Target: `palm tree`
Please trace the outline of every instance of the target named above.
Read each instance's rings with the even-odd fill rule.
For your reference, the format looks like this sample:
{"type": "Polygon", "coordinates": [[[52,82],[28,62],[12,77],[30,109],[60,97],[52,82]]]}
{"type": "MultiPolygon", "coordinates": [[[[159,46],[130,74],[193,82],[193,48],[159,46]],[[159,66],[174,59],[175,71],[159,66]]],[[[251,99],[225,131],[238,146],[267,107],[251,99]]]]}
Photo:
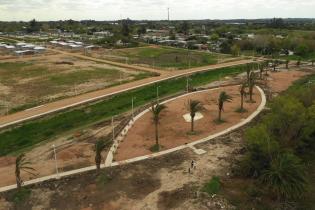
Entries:
{"type": "Polygon", "coordinates": [[[244,107],[243,103],[244,105],[244,96],[245,98],[247,93],[246,92],[247,83],[245,82],[243,82],[240,87],[239,92],[240,90],[241,100],[241,105],[239,111],[241,112],[245,111],[244,107]]]}
{"type": "Polygon", "coordinates": [[[232,101],[232,97],[229,95],[224,91],[220,93],[218,101],[218,106],[219,110],[218,117],[218,121],[220,122],[222,121],[221,116],[222,111],[224,111],[224,104],[225,102],[229,102],[232,101]]]}
{"type": "Polygon", "coordinates": [[[247,80],[249,83],[249,77],[251,72],[251,68],[249,64],[247,64],[246,67],[247,80]]]}
{"type": "Polygon", "coordinates": [[[196,100],[189,100],[188,103],[188,110],[190,111],[191,121],[191,131],[193,134],[194,130],[194,120],[196,113],[202,110],[203,108],[203,107],[200,101],[196,100]]]}
{"type": "Polygon", "coordinates": [[[153,116],[153,120],[155,127],[155,138],[156,142],[155,147],[156,145],[158,152],[160,148],[159,141],[159,129],[158,131],[160,119],[160,114],[163,110],[167,108],[165,105],[157,103],[158,104],[152,104],[151,109],[152,114],[153,116]]]}
{"type": "Polygon", "coordinates": [[[305,191],[307,182],[306,181],[305,171],[303,166],[298,158],[294,155],[290,153],[279,154],[273,161],[272,159],[271,163],[270,168],[264,171],[260,179],[264,185],[277,195],[278,199],[285,198],[285,199],[290,198],[300,197],[305,191]]]}
{"type": "Polygon", "coordinates": [[[286,69],[289,69],[289,62],[291,61],[287,60],[286,61],[286,69]]]}
{"type": "Polygon", "coordinates": [[[250,102],[254,102],[252,97],[253,95],[253,90],[256,84],[256,81],[257,77],[255,73],[253,71],[250,75],[249,84],[248,83],[249,89],[249,94],[250,98],[249,100],[250,102]]]}
{"type": "Polygon", "coordinates": [[[100,171],[100,167],[102,160],[102,155],[101,155],[103,151],[104,151],[107,146],[109,142],[110,141],[106,141],[102,139],[100,140],[98,140],[95,144],[94,150],[95,152],[95,162],[97,170],[97,173],[101,172],[100,171]]]}
{"type": "Polygon", "coordinates": [[[264,63],[260,63],[262,64],[259,64],[260,75],[260,79],[262,79],[263,76],[264,66],[265,68],[264,63]]]}
{"type": "Polygon", "coordinates": [[[29,166],[32,163],[28,161],[27,161],[24,153],[22,154],[20,154],[16,159],[15,175],[16,177],[17,188],[20,190],[23,183],[23,180],[21,178],[21,171],[23,171],[30,174],[35,175],[35,174],[30,171],[35,171],[35,169],[29,166]]]}

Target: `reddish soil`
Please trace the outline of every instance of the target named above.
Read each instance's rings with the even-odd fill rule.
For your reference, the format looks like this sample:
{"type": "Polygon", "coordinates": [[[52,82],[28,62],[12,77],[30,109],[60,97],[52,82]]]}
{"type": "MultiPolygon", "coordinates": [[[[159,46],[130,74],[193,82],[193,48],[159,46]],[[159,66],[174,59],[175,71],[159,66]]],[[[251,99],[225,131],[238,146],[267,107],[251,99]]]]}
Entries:
{"type": "MultiPolygon", "coordinates": [[[[249,116],[254,111],[255,111],[261,102],[261,96],[256,88],[254,92],[254,99],[257,103],[245,103],[244,107],[249,111],[241,114],[234,111],[240,107],[240,101],[239,86],[233,86],[214,90],[211,90],[182,97],[173,101],[166,103],[167,109],[161,113],[161,119],[159,127],[159,140],[163,150],[172,148],[198,140],[219,132],[236,124],[249,116]],[[196,134],[194,135],[187,134],[190,130],[191,123],[184,120],[183,115],[188,113],[186,106],[188,99],[199,100],[204,105],[204,109],[201,113],[205,117],[195,122],[195,128],[196,134]],[[224,107],[224,111],[222,114],[224,123],[213,122],[217,119],[218,111],[217,99],[221,91],[225,91],[233,97],[233,102],[225,103],[224,107]]],[[[143,117],[136,121],[133,128],[128,132],[126,137],[120,145],[116,155],[115,156],[115,160],[120,161],[139,156],[151,154],[150,148],[155,144],[155,129],[152,120],[152,116],[151,112],[147,112],[143,117]]]]}
{"type": "Polygon", "coordinates": [[[269,75],[269,80],[268,82],[269,86],[272,90],[274,92],[278,93],[283,91],[287,89],[293,82],[306,75],[308,74],[306,72],[293,70],[294,71],[288,71],[274,72],[270,72],[269,75]]]}

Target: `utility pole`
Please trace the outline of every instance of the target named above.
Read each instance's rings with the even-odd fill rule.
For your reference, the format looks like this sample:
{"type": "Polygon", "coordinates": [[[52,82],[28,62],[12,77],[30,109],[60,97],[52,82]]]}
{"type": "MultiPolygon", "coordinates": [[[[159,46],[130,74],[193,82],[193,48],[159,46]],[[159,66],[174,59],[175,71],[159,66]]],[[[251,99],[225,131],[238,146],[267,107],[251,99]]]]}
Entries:
{"type": "Polygon", "coordinates": [[[115,137],[115,133],[114,120],[114,115],[112,118],[112,123],[111,121],[112,125],[112,136],[114,142],[115,137]]]}
{"type": "Polygon", "coordinates": [[[55,166],[57,178],[59,177],[59,173],[58,169],[57,158],[56,153],[55,144],[52,145],[53,149],[55,162],[55,166]]]}
{"type": "Polygon", "coordinates": [[[135,97],[132,97],[132,120],[134,120],[134,101],[135,97]]]}
{"type": "Polygon", "coordinates": [[[161,86],[157,86],[157,91],[156,89],[157,93],[156,91],[157,95],[157,102],[159,105],[159,87],[161,86]]]}
{"type": "Polygon", "coordinates": [[[189,77],[187,75],[186,80],[186,90],[188,94],[189,91],[189,77]]]}
{"type": "Polygon", "coordinates": [[[168,21],[170,21],[170,16],[169,11],[170,13],[170,8],[167,8],[168,12],[168,21]]]}

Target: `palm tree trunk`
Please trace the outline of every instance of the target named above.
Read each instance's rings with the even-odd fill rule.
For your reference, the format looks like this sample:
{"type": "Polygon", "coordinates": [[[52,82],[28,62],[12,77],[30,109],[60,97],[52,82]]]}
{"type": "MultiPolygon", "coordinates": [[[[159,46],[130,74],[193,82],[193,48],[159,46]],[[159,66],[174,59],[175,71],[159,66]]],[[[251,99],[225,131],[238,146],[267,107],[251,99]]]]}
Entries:
{"type": "Polygon", "coordinates": [[[221,113],[222,109],[219,109],[218,121],[221,121],[221,113]]]}
{"type": "Polygon", "coordinates": [[[21,189],[21,180],[20,173],[18,172],[16,172],[16,177],[17,189],[21,189]]]}
{"type": "Polygon", "coordinates": [[[99,154],[97,154],[95,158],[96,165],[97,171],[98,173],[100,170],[101,158],[99,154]]]}
{"type": "Polygon", "coordinates": [[[241,110],[243,110],[243,106],[244,96],[242,93],[241,98],[241,110]]]}
{"type": "Polygon", "coordinates": [[[192,117],[191,120],[191,132],[194,132],[194,117],[192,117]]]}

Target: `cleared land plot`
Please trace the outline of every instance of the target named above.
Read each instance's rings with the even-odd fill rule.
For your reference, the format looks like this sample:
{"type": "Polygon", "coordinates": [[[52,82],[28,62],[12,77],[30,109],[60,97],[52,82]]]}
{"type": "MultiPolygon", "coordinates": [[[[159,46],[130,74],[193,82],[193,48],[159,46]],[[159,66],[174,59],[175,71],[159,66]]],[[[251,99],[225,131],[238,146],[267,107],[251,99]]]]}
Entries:
{"type": "Polygon", "coordinates": [[[17,61],[5,62],[0,62],[0,111],[3,115],[7,111],[6,106],[12,111],[21,110],[36,106],[38,104],[87,92],[119,84],[152,76],[151,73],[138,71],[115,67],[108,65],[86,60],[82,60],[73,57],[57,56],[52,56],[21,62],[17,61]]]}
{"type": "Polygon", "coordinates": [[[220,62],[224,59],[231,58],[230,56],[221,54],[212,54],[204,52],[190,51],[183,49],[173,48],[167,47],[151,46],[143,47],[126,49],[108,50],[102,49],[90,52],[89,55],[93,57],[119,62],[138,65],[149,66],[162,69],[169,70],[177,70],[209,65],[216,64],[220,62]]]}
{"type": "MultiPolygon", "coordinates": [[[[219,132],[240,122],[244,119],[248,117],[251,113],[257,109],[261,102],[261,96],[257,89],[255,89],[253,99],[257,102],[253,103],[243,103],[248,112],[240,113],[234,111],[240,107],[240,101],[239,86],[232,86],[213,90],[210,90],[179,98],[173,101],[166,103],[167,109],[161,113],[161,118],[159,126],[159,131],[160,143],[162,146],[162,150],[177,147],[198,140],[219,132]],[[193,135],[189,134],[191,123],[184,120],[183,115],[188,114],[187,105],[189,99],[200,101],[205,109],[201,112],[203,118],[195,121],[195,134],[193,135]],[[222,114],[225,123],[219,123],[213,122],[217,119],[218,111],[217,99],[222,90],[233,97],[233,102],[225,104],[224,112],[222,114]]],[[[115,160],[119,161],[139,156],[151,154],[150,148],[155,144],[155,131],[151,112],[147,112],[144,116],[139,119],[131,129],[119,147],[117,154],[115,156],[115,160]]]]}

